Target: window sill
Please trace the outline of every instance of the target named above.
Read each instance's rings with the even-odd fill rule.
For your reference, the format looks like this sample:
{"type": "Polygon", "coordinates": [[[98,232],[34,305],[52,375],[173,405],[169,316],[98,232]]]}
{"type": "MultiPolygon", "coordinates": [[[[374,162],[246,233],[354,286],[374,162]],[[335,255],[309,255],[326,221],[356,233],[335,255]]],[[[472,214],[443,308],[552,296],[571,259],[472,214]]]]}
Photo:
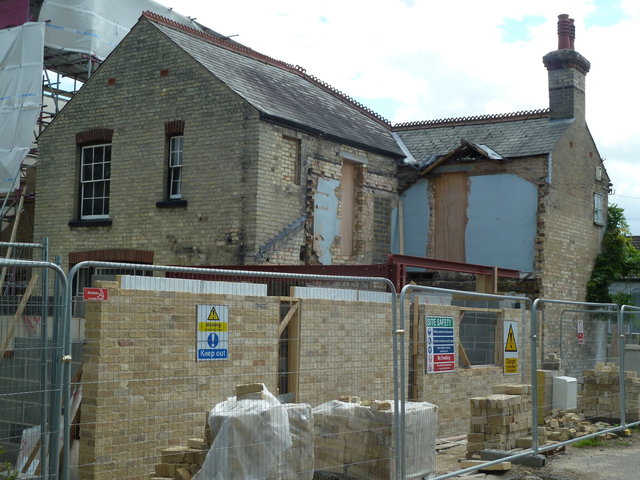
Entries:
{"type": "Polygon", "coordinates": [[[97,227],[112,226],[112,219],[98,219],[96,220],[77,220],[68,222],[69,227],[73,228],[80,227],[97,227]]]}
{"type": "Polygon", "coordinates": [[[172,208],[176,208],[187,207],[188,203],[187,200],[179,199],[181,200],[168,200],[160,201],[156,202],[156,207],[161,209],[172,208]]]}

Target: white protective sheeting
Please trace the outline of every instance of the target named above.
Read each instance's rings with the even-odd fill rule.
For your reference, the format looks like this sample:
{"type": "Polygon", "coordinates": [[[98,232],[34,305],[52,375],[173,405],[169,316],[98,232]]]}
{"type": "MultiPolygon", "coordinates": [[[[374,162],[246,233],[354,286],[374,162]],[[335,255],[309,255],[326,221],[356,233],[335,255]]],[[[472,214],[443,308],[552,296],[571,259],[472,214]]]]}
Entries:
{"type": "Polygon", "coordinates": [[[44,38],[44,25],[40,23],[27,23],[22,26],[0,30],[0,193],[10,192],[19,173],[20,165],[30,150],[33,139],[33,133],[40,110],[42,99],[42,81],[44,38]]]}
{"type": "Polygon", "coordinates": [[[130,30],[144,11],[150,11],[198,30],[203,30],[196,23],[151,0],[44,0],[39,16],[39,22],[46,22],[45,46],[64,51],[78,52],[96,56],[99,60],[104,60],[130,30]]]}
{"type": "MultiPolygon", "coordinates": [[[[315,436],[315,466],[317,470],[348,474],[349,478],[373,480],[388,480],[395,477],[395,450],[393,438],[393,422],[394,412],[393,401],[388,401],[391,408],[382,411],[364,404],[334,400],[317,406],[313,410],[315,436]]],[[[435,477],[436,458],[437,418],[437,406],[426,402],[410,402],[405,405],[406,453],[406,480],[417,480],[435,477]]]]}
{"type": "Polygon", "coordinates": [[[313,422],[310,405],[300,404],[296,406],[282,404],[263,385],[262,398],[244,398],[239,400],[235,396],[216,405],[210,412],[208,421],[213,437],[213,442],[201,469],[193,476],[193,480],[264,480],[274,478],[285,479],[310,480],[313,476],[313,422]]]}

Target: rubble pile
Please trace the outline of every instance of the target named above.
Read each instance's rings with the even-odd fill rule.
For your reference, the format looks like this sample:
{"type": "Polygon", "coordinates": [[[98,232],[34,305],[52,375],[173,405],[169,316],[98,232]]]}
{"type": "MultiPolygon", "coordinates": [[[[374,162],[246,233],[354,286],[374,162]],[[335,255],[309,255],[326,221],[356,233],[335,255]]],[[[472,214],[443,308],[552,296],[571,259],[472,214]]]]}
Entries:
{"type": "Polygon", "coordinates": [[[546,435],[549,440],[561,442],[578,437],[594,433],[610,427],[610,425],[604,422],[592,423],[586,419],[584,414],[574,411],[565,412],[561,409],[553,409],[550,415],[544,417],[544,424],[547,432],[546,435]]]}

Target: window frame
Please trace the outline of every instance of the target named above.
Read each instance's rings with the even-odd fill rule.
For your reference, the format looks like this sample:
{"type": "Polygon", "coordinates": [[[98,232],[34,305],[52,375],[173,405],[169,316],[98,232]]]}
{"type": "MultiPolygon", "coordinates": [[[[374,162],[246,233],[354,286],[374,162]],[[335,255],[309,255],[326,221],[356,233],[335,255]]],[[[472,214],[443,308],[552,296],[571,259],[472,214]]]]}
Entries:
{"type": "Polygon", "coordinates": [[[80,168],[78,181],[79,191],[78,217],[81,221],[104,220],[110,218],[110,188],[111,178],[112,144],[105,142],[81,146],[80,157],[80,168]],[[96,199],[102,199],[101,213],[93,213],[96,199]],[[96,166],[98,163],[102,165],[102,178],[95,178],[96,166]],[[102,160],[99,162],[95,162],[95,150],[102,149],[102,160]],[[85,201],[92,201],[92,206],[90,215],[85,213],[85,201]],[[86,168],[91,164],[91,178],[85,180],[85,174],[86,168]],[[91,163],[85,164],[86,154],[90,149],[92,153],[91,163]],[[96,185],[102,184],[102,193],[100,196],[96,195],[96,185]],[[88,191],[91,184],[91,195],[88,191]]]}
{"type": "Polygon", "coordinates": [[[182,191],[184,147],[184,134],[179,134],[168,137],[168,155],[167,188],[167,199],[170,201],[175,201],[182,200],[182,191]],[[179,143],[176,147],[175,143],[179,143]],[[175,185],[177,188],[173,189],[175,185]]]}
{"type": "Polygon", "coordinates": [[[601,226],[605,226],[604,203],[604,195],[596,192],[594,192],[593,201],[593,207],[594,205],[593,214],[593,221],[595,225],[601,226]]]}

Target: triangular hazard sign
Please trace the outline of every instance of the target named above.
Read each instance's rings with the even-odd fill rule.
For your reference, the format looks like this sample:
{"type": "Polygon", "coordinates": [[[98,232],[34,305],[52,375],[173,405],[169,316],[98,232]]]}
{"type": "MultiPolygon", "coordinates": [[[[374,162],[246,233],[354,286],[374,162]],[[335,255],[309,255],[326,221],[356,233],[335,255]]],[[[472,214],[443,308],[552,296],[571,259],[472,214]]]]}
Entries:
{"type": "Polygon", "coordinates": [[[506,342],[505,348],[505,352],[517,352],[517,346],[515,337],[512,325],[509,325],[509,329],[506,342]]]}
{"type": "Polygon", "coordinates": [[[213,306],[207,318],[207,320],[212,320],[219,321],[220,319],[214,307],[213,306]]]}

